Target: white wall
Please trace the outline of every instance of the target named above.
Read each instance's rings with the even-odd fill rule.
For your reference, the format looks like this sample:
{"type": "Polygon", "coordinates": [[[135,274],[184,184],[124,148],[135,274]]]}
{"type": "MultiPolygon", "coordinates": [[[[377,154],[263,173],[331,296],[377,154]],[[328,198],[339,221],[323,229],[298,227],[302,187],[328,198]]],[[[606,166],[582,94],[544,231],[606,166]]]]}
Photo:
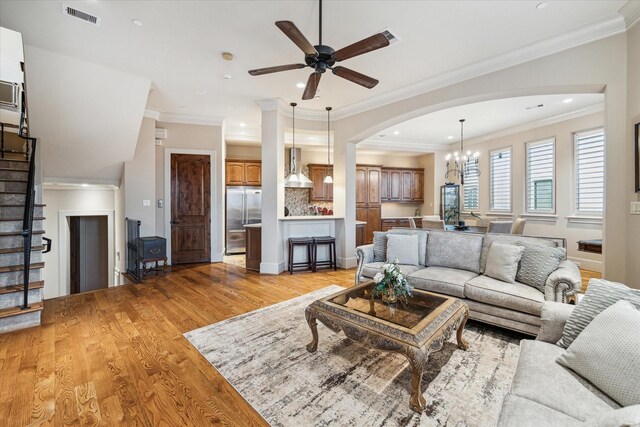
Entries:
{"type": "MultiPolygon", "coordinates": [[[[489,197],[489,152],[495,149],[511,147],[512,151],[512,218],[526,214],[525,199],[525,169],[526,143],[555,137],[555,163],[556,219],[548,218],[538,220],[528,216],[524,234],[567,238],[568,257],[580,263],[583,268],[602,272],[603,255],[577,251],[577,240],[602,238],[602,226],[595,224],[582,224],[570,223],[566,217],[575,215],[573,165],[574,158],[573,133],[580,131],[603,127],[603,113],[597,113],[586,116],[501,137],[475,144],[471,141],[464,145],[471,150],[480,152],[479,166],[481,171],[479,201],[481,214],[485,215],[490,212],[489,197]]],[[[435,177],[438,189],[445,181],[443,174],[435,177]]],[[[444,164],[444,153],[438,153],[436,162],[444,164]]]]}
{"type": "Polygon", "coordinates": [[[626,209],[626,229],[628,237],[626,243],[627,271],[627,279],[631,285],[640,288],[640,250],[637,245],[640,240],[640,215],[629,215],[629,201],[640,201],[640,193],[635,193],[634,182],[634,172],[635,168],[634,161],[634,124],[640,122],[640,25],[637,20],[635,25],[627,33],[627,54],[628,58],[627,81],[627,130],[626,169],[630,172],[626,173],[626,182],[628,199],[626,209]]]}
{"type": "MultiPolygon", "coordinates": [[[[73,189],[69,190],[43,189],[44,214],[46,218],[44,222],[45,236],[52,239],[52,249],[50,253],[43,255],[45,266],[43,270],[44,290],[45,299],[53,298],[68,294],[65,283],[60,282],[61,273],[60,269],[61,255],[60,250],[61,234],[68,231],[68,223],[66,224],[67,230],[60,230],[60,211],[81,211],[85,213],[96,212],[102,214],[106,211],[115,212],[115,191],[106,189],[73,189]]],[[[109,239],[113,242],[115,236],[111,235],[109,239]]],[[[110,275],[114,275],[111,270],[110,275]]]]}

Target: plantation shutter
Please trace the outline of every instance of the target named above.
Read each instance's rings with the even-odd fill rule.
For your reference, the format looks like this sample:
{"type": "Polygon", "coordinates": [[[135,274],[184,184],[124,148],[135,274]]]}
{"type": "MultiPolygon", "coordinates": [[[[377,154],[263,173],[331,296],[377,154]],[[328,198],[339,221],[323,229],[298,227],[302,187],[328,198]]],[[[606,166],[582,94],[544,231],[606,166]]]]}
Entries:
{"type": "Polygon", "coordinates": [[[555,149],[555,139],[550,139],[526,144],[526,160],[527,176],[526,181],[527,212],[554,212],[554,207],[555,149]]]}
{"type": "Polygon", "coordinates": [[[579,213],[597,213],[601,215],[603,211],[604,201],[604,133],[602,129],[596,131],[579,133],[575,134],[575,153],[576,211],[579,213]]]}
{"type": "Polygon", "coordinates": [[[511,148],[507,149],[498,150],[490,152],[490,205],[491,211],[498,211],[511,212],[511,148]]]}
{"type": "Polygon", "coordinates": [[[471,157],[468,161],[472,164],[468,168],[468,174],[465,174],[464,179],[464,188],[463,211],[475,211],[479,210],[479,186],[478,167],[471,157]]]}

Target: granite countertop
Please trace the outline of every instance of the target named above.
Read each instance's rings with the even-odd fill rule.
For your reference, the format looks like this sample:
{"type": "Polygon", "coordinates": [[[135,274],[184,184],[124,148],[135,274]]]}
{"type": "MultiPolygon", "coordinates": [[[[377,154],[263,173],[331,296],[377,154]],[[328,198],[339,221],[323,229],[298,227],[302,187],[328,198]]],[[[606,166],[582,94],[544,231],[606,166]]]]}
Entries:
{"type": "Polygon", "coordinates": [[[257,223],[253,224],[247,224],[242,227],[246,228],[261,228],[262,226],[262,224],[260,223],[257,223]]]}
{"type": "Polygon", "coordinates": [[[343,219],[343,217],[330,215],[309,215],[307,216],[294,216],[282,217],[278,220],[285,221],[308,220],[334,220],[343,219]]]}
{"type": "Polygon", "coordinates": [[[388,217],[381,217],[381,219],[407,219],[411,218],[416,219],[422,219],[423,216],[392,216],[388,217]]]}
{"type": "Polygon", "coordinates": [[[357,221],[356,219],[355,224],[358,225],[365,225],[368,223],[365,221],[357,221]]]}

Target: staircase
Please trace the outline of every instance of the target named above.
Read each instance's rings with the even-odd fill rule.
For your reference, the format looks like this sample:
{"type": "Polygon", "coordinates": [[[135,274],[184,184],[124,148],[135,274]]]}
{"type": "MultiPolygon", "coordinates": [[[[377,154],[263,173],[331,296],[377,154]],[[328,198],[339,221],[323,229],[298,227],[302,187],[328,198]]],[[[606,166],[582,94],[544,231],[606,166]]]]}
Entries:
{"type": "MultiPolygon", "coordinates": [[[[4,154],[0,160],[0,333],[26,328],[40,324],[43,307],[43,292],[42,269],[45,265],[42,261],[42,254],[45,249],[43,245],[43,205],[34,205],[33,213],[31,247],[28,253],[30,267],[28,271],[27,305],[25,302],[25,291],[24,287],[25,271],[24,229],[25,221],[25,206],[29,201],[27,190],[29,183],[29,161],[25,160],[25,154],[4,154]]],[[[31,222],[29,218],[27,224],[31,222]]]]}

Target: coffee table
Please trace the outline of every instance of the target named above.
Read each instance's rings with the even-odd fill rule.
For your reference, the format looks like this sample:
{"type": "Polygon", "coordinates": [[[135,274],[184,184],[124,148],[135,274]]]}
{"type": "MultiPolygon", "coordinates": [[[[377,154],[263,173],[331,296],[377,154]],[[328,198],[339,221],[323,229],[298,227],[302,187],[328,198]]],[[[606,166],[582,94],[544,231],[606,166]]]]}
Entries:
{"type": "Polygon", "coordinates": [[[426,401],[422,394],[421,383],[423,372],[427,365],[429,354],[440,350],[453,333],[457,330],[457,346],[463,350],[468,349],[468,343],[462,338],[463,330],[468,318],[468,307],[459,299],[416,289],[406,305],[399,303],[393,308],[380,300],[371,298],[371,291],[375,282],[370,281],[334,294],[315,301],[306,308],[306,318],[314,339],[307,346],[308,352],[316,352],[318,343],[317,320],[336,333],[342,330],[349,339],[366,344],[375,349],[400,353],[407,357],[412,368],[412,392],[409,403],[412,410],[421,413],[426,407],[426,401]]]}

